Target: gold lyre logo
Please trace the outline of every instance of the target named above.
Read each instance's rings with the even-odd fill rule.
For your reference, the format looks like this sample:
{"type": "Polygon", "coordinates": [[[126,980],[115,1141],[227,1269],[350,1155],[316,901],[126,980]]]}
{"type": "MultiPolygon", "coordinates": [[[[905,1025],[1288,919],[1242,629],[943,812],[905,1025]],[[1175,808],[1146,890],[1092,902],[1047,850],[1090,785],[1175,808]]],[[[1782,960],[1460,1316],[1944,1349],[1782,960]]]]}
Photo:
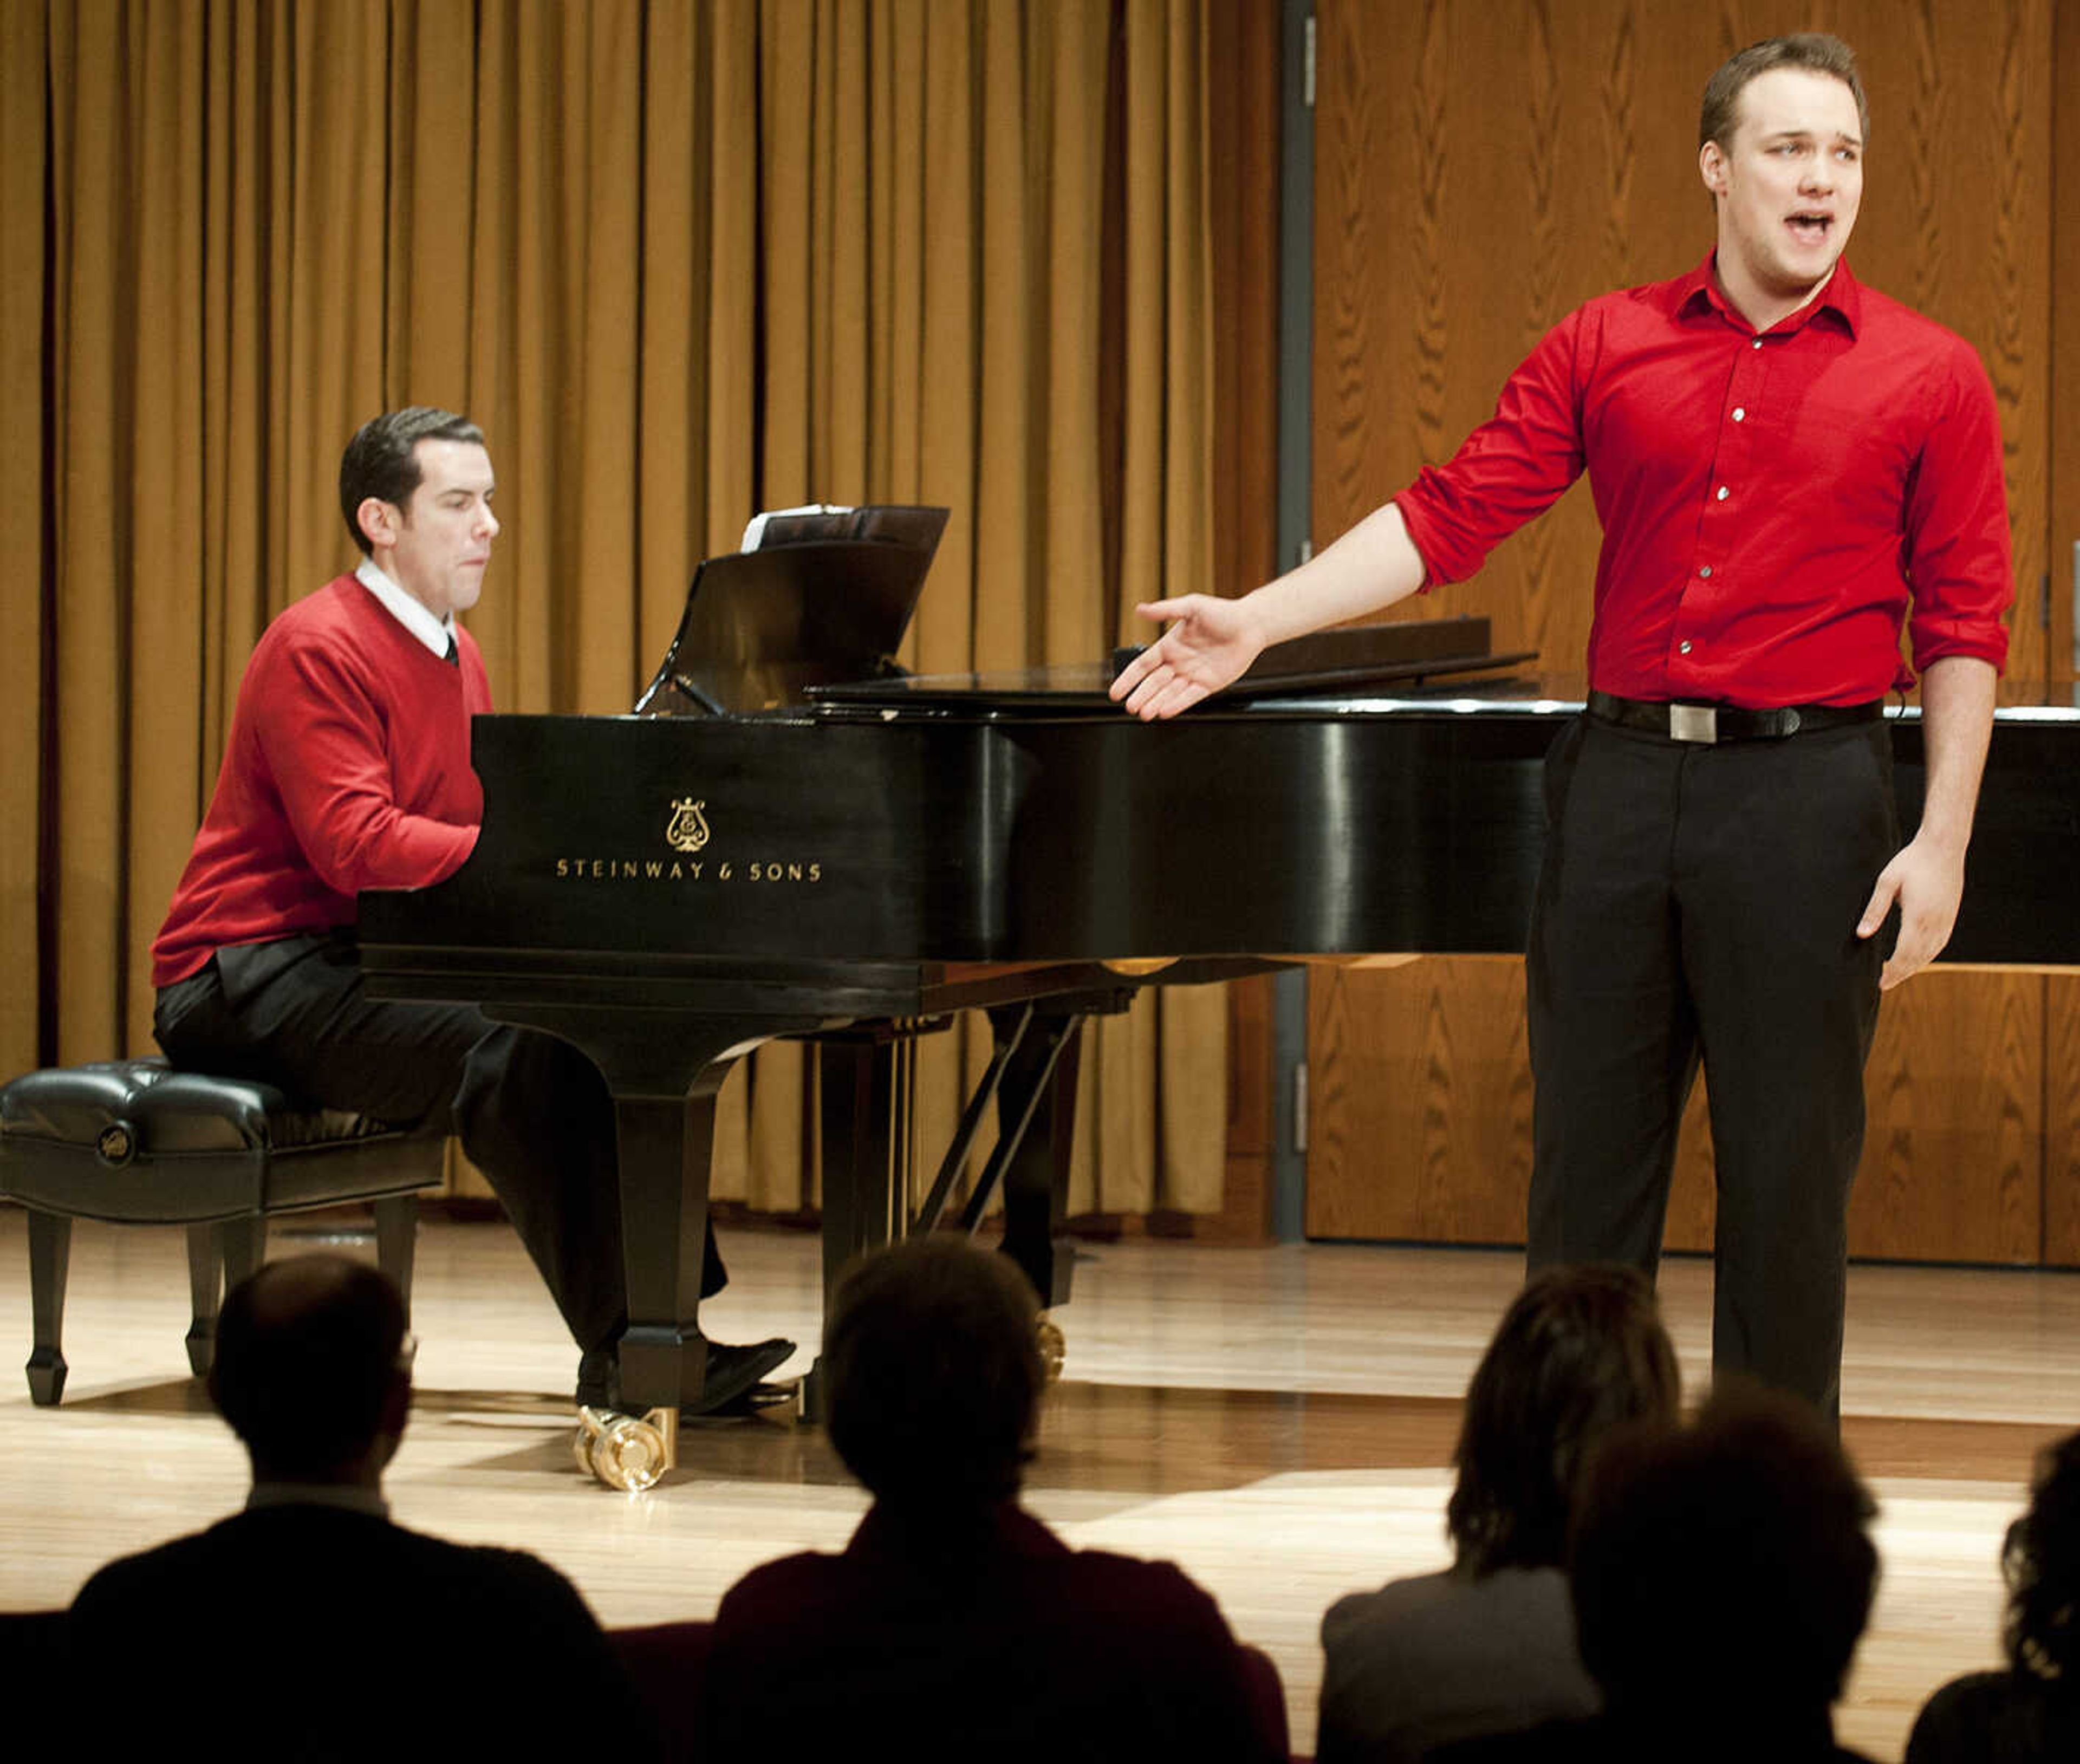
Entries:
{"type": "Polygon", "coordinates": [[[700,851],[710,840],[710,831],[703,815],[704,799],[680,798],[673,801],[673,813],[664,835],[667,843],[675,851],[689,853],[700,851]]]}

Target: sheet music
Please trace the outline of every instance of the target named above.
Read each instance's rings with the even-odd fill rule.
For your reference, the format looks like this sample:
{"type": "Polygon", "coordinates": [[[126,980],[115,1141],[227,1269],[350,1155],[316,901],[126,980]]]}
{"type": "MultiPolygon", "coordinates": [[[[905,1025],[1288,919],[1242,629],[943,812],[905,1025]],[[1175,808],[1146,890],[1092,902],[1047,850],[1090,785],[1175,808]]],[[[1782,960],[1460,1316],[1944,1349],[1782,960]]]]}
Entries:
{"type": "MultiPolygon", "coordinates": [[[[824,516],[841,517],[855,513],[853,506],[815,503],[782,509],[761,511],[753,517],[747,526],[739,546],[740,552],[758,550],[765,537],[769,524],[777,520],[792,520],[799,517],[824,516]]],[[[828,536],[841,536],[834,527],[828,536]]]]}

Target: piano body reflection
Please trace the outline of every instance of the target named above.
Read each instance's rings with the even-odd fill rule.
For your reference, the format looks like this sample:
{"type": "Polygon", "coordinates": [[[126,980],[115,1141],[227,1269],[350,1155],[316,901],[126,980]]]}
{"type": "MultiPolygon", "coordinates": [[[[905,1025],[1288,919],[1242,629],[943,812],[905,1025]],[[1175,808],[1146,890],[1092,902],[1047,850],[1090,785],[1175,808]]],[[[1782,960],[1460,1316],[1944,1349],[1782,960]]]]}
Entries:
{"type": "MultiPolygon", "coordinates": [[[[493,1017],[561,1034],[597,1061],[616,1100],[631,1320],[621,1362],[629,1407],[675,1403],[698,1391],[704,1365],[697,1308],[715,1094],[734,1061],[761,1041],[790,1035],[820,1042],[825,1285],[853,1252],[937,1221],[992,1100],[1001,1123],[998,1149],[974,1185],[968,1223],[1002,1179],[1006,1241],[1046,1303],[1067,1297],[1068,1257],[1059,1243],[1077,1028],[1090,1013],[1123,1009],[1142,985],[1222,979],[1302,957],[1393,952],[1520,953],[1541,846],[1541,761],[1583,693],[1523,678],[1260,692],[1144,726],[1107,702],[1105,667],[1013,676],[897,678],[820,689],[807,702],[701,717],[488,715],[475,723],[473,754],[486,805],[480,844],[454,878],[426,890],[363,898],[361,951],[371,993],[476,1002],[493,1017]],[[920,1206],[905,1202],[904,1051],[914,1032],[970,1007],[990,1012],[996,1054],[920,1206]]],[[[2070,706],[2004,707],[1996,731],[1960,920],[1948,960],[2080,966],[2071,878],[2080,870],[2080,773],[2071,762],[2080,713],[2070,706]]],[[[1893,723],[1902,821],[1919,816],[1921,731],[1911,712],[1893,723]]]]}

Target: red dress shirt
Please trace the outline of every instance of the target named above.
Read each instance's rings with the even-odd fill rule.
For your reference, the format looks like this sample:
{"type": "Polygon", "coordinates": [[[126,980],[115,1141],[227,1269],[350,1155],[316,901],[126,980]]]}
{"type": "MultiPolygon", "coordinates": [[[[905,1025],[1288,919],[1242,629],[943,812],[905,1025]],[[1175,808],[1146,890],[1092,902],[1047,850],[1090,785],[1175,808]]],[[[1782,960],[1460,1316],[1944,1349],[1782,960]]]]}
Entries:
{"type": "Polygon", "coordinates": [[[1684,278],[1606,295],[1579,308],[1548,333],[1505,386],[1495,413],[1443,467],[1427,467],[1396,500],[1432,583],[1465,580],[1499,541],[1551,504],[1586,467],[1603,530],[1587,659],[1591,685],[1624,697],[1758,706],[1868,702],[1914,681],[1898,643],[1905,618],[1916,668],[1952,655],[2005,664],[2012,570],[1998,424],[1990,382],[1975,351],[1952,333],[1857,282],[1842,261],[1820,296],[1759,335],[1720,295],[1709,259],[1684,278]]]}

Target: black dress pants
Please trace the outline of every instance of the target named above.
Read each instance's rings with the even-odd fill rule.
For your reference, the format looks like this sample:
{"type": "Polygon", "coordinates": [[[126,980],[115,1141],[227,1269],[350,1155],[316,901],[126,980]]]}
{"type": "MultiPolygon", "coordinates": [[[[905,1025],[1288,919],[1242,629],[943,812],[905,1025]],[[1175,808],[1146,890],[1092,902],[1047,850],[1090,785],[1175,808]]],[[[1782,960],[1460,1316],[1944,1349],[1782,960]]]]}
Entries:
{"type": "MultiPolygon", "coordinates": [[[[298,1097],[435,1134],[457,1133],[468,1155],[489,1177],[581,1349],[608,1349],[627,1326],[614,1118],[610,1095],[597,1067],[580,1051],[549,1034],[495,1024],[473,1006],[375,1000],[366,996],[354,935],[345,932],[223,948],[198,974],[159,992],[155,1037],[175,1066],[267,1082],[298,1097]]],[[[709,1233],[702,1296],[719,1289],[726,1277],[709,1233]]]]}
{"type": "Polygon", "coordinates": [[[1546,761],[1547,840],[1527,961],[1528,1018],[1535,1087],[1535,1154],[1529,1220],[1529,1268],[1603,1260],[1656,1271],[1680,1117],[1700,1059],[1706,1071],[1717,1187],[1713,1366],[1747,1373],[1838,1413],[1849,1195],[1864,1131],[1863,1071],[1875,1026],[1885,935],[1861,941],[1854,931],[1876,878],[1898,847],[1888,731],[1878,722],[1768,740],[1699,746],[1583,718],[1564,731],[1546,761]]]}

